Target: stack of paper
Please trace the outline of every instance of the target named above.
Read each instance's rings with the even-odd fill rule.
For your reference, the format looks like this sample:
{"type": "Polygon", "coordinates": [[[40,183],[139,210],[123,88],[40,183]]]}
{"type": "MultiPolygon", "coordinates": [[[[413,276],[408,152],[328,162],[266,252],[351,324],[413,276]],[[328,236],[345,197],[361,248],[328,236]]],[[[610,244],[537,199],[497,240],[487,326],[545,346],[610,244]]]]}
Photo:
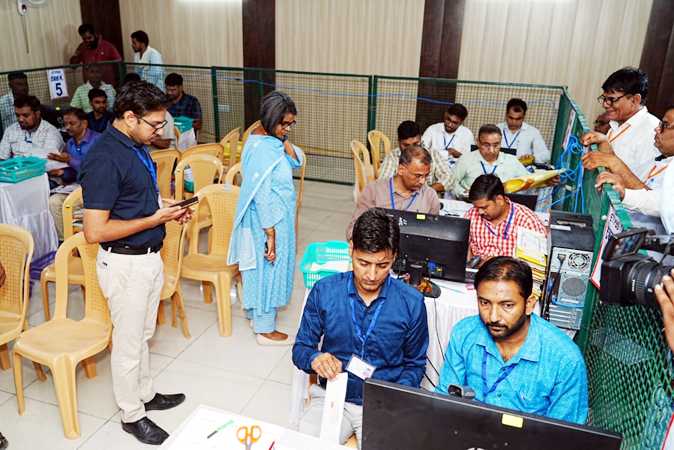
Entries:
{"type": "Polygon", "coordinates": [[[529,229],[518,227],[517,248],[516,257],[524,261],[531,267],[533,278],[533,294],[540,300],[542,289],[545,284],[545,278],[547,270],[548,255],[547,240],[545,236],[529,229]]]}

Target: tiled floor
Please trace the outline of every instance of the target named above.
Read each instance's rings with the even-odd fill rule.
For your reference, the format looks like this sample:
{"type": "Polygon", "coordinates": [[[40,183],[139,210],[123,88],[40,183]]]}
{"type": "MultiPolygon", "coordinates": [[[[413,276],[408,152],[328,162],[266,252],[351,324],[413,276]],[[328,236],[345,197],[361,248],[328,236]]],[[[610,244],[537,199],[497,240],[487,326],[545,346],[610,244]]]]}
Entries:
{"type": "MultiPolygon", "coordinates": [[[[170,433],[201,403],[294,429],[287,416],[291,399],[292,367],[290,347],[259,347],[238,303],[233,306],[233,335],[226,339],[219,336],[215,302],[205,305],[199,283],[182,280],[191,339],[185,339],[180,328],[171,328],[169,315],[167,324],[159,327],[150,343],[152,368],[156,391],[164,393],[184,392],[188,398],[183,405],[168,411],[151,411],[147,415],[170,433]]],[[[26,400],[26,412],[19,416],[12,370],[0,371],[0,430],[9,440],[11,449],[77,449],[90,450],[123,449],[150,449],[123,431],[111,387],[110,354],[107,350],[96,356],[98,376],[88,380],[79,366],[77,376],[78,402],[81,437],[75,440],[65,439],[50,373],[44,383],[38,382],[31,362],[24,361],[24,389],[26,400]]],[[[299,225],[297,264],[309,243],[343,239],[354,206],[351,187],[306,181],[299,225]]],[[[302,274],[296,269],[295,286],[290,304],[278,311],[277,328],[281,331],[294,334],[298,326],[304,293],[302,274]]],[[[30,299],[28,315],[30,327],[45,322],[38,282],[30,299]]],[[[81,289],[72,285],[68,311],[73,318],[80,318],[83,314],[81,289]]],[[[50,287],[51,309],[53,314],[54,288],[50,287]]]]}

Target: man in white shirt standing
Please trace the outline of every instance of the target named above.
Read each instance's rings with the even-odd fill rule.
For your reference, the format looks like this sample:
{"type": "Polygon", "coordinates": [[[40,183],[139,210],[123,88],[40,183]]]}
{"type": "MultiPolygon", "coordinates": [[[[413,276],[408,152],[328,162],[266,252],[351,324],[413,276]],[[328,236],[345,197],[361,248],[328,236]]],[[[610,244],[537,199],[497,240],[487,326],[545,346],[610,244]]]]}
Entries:
{"type": "Polygon", "coordinates": [[[516,149],[516,154],[517,158],[521,159],[533,154],[536,163],[542,164],[550,162],[551,154],[539,130],[524,121],[528,107],[523,99],[513,98],[508,101],[506,108],[506,121],[497,125],[502,131],[502,148],[516,149]]]}
{"type": "MultiPolygon", "coordinates": [[[[630,168],[658,157],[659,153],[653,145],[655,134],[654,130],[660,123],[658,118],[649,113],[645,105],[648,92],[648,76],[638,68],[626,67],[615,72],[609,76],[602,86],[603,94],[598,100],[606,111],[606,115],[610,122],[610,129],[606,135],[614,153],[630,168]]],[[[600,139],[595,132],[589,132],[583,137],[588,145],[592,143],[598,143],[600,139]]]]}
{"type": "Polygon", "coordinates": [[[475,140],[472,131],[463,125],[468,113],[467,109],[462,105],[457,103],[449,106],[445,113],[443,122],[432,125],[427,128],[422,137],[422,145],[429,150],[434,149],[440,150],[447,162],[450,168],[456,163],[457,159],[471,151],[471,145],[475,145],[475,140]]]}
{"type": "MultiPolygon", "coordinates": [[[[163,60],[161,54],[155,49],[149,45],[149,38],[146,32],[139,30],[131,34],[132,42],[132,48],[134,51],[134,63],[139,64],[163,64],[163,60]]],[[[141,77],[141,79],[147,81],[164,90],[164,76],[162,67],[155,67],[151,66],[137,65],[135,70],[141,77]]]]}

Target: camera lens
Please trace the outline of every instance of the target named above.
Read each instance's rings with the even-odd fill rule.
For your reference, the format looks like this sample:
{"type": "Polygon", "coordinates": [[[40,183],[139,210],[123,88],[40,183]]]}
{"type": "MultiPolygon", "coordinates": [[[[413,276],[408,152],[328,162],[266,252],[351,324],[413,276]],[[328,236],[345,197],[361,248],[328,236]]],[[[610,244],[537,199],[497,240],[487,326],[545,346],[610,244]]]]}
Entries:
{"type": "Polygon", "coordinates": [[[668,273],[673,267],[661,267],[657,262],[650,259],[645,259],[636,262],[630,271],[628,279],[628,285],[630,288],[630,297],[633,304],[637,304],[657,309],[659,308],[659,304],[655,296],[654,287],[660,283],[664,274],[668,273]]]}

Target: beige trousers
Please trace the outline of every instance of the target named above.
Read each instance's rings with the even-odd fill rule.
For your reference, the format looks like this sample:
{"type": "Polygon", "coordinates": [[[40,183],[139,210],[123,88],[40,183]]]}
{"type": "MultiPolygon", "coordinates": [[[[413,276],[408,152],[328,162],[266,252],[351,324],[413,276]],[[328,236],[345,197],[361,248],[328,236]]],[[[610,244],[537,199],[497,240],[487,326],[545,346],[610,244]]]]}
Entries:
{"type": "Polygon", "coordinates": [[[150,370],[148,341],[154,334],[158,309],[163,282],[163,263],[159,252],[142,255],[122,255],[109,252],[100,248],[97,258],[97,270],[99,281],[103,294],[107,298],[113,326],[113,345],[111,361],[113,390],[117,405],[121,410],[121,420],[127,424],[145,417],[144,403],[151,401],[155,394],[152,387],[152,378],[150,370]]]}
{"type": "MultiPolygon", "coordinates": [[[[64,240],[64,225],[62,207],[64,202],[68,195],[66,194],[52,194],[49,198],[49,206],[57,231],[59,240],[64,240]]],[[[76,202],[74,207],[74,211],[78,211],[82,209],[82,205],[81,201],[76,202]]]]}

